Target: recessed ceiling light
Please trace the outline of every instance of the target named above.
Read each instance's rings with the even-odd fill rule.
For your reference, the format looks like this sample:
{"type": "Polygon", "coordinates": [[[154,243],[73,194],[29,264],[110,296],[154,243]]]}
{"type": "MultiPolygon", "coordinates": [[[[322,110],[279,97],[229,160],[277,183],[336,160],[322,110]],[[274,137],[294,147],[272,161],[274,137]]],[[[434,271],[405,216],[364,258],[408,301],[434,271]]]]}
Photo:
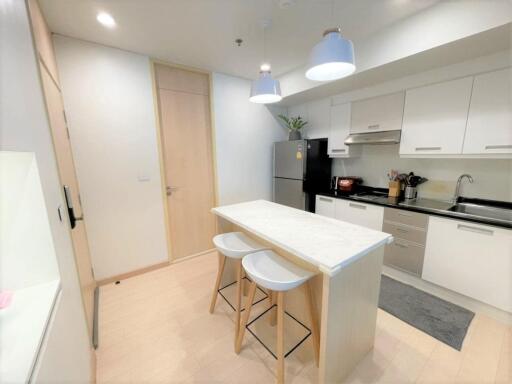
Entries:
{"type": "Polygon", "coordinates": [[[99,13],[98,13],[96,18],[98,22],[108,28],[114,28],[116,25],[116,23],[113,17],[109,14],[105,12],[101,12],[99,13]]]}

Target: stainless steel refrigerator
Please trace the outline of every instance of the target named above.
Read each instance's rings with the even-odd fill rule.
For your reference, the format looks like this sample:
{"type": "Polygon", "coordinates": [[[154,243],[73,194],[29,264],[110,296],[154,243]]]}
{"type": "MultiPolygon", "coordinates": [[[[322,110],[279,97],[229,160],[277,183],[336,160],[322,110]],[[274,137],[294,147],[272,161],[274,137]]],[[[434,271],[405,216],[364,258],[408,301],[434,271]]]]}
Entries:
{"type": "Polygon", "coordinates": [[[328,156],[327,151],[327,139],[313,139],[311,140],[302,140],[278,142],[274,143],[274,177],[273,190],[274,202],[296,208],[309,211],[314,213],[315,207],[315,197],[317,193],[329,190],[331,173],[331,160],[328,156]]]}

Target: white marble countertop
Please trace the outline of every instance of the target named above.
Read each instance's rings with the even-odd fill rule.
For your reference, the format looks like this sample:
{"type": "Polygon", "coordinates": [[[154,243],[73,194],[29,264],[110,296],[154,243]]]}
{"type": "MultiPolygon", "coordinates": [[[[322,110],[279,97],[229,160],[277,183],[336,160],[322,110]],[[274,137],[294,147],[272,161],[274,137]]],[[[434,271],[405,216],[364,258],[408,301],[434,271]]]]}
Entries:
{"type": "Polygon", "coordinates": [[[257,200],[248,202],[212,208],[212,212],[217,215],[308,262],[318,267],[324,274],[333,275],[342,268],[373,250],[393,240],[392,236],[386,233],[289,207],[263,200],[257,200]]]}

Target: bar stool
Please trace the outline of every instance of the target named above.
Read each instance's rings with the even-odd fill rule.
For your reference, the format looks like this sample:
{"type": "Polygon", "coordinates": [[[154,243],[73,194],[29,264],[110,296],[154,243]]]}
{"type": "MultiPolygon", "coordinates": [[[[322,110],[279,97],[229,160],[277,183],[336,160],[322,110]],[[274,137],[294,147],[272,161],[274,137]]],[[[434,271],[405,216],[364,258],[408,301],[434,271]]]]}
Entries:
{"type": "Polygon", "coordinates": [[[251,278],[252,282],[250,287],[244,314],[235,348],[236,353],[240,352],[246,327],[248,322],[257,285],[261,286],[269,290],[277,292],[277,383],[284,383],[284,296],[285,292],[304,285],[305,290],[305,294],[311,325],[311,333],[313,342],[315,358],[317,365],[319,360],[319,341],[318,326],[315,314],[310,283],[310,279],[314,276],[313,272],[301,268],[270,250],[264,250],[246,255],[242,261],[243,267],[247,275],[251,278]]]}
{"type": "Polygon", "coordinates": [[[248,254],[266,249],[266,248],[241,232],[230,232],[217,235],[213,238],[213,242],[220,254],[220,262],[217,276],[209,311],[213,313],[215,307],[225,265],[226,257],[236,260],[237,280],[237,291],[235,307],[236,316],[235,325],[235,345],[239,334],[241,307],[242,285],[242,277],[243,271],[241,259],[248,254]]]}

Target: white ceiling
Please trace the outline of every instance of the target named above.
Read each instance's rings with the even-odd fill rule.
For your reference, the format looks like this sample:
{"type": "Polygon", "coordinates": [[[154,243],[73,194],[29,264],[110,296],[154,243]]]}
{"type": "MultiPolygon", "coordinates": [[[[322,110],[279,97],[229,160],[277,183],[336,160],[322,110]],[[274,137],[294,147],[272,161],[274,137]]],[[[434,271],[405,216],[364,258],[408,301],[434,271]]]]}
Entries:
{"type": "Polygon", "coordinates": [[[266,56],[276,76],[306,64],[311,47],[321,38],[323,30],[334,25],[340,25],[345,36],[355,41],[357,54],[357,40],[376,32],[382,28],[434,4],[437,0],[332,0],[296,0],[294,5],[284,9],[279,4],[284,0],[116,0],[104,1],[82,0],[39,0],[52,31],[61,34],[145,54],[158,59],[252,79],[257,76],[259,66],[263,61],[263,36],[262,21],[268,19],[273,20],[266,33],[266,56]],[[106,11],[115,18],[118,26],[114,29],[108,29],[96,22],[96,14],[100,11],[106,11]],[[234,40],[240,36],[244,41],[241,47],[237,47],[234,40]]]}

